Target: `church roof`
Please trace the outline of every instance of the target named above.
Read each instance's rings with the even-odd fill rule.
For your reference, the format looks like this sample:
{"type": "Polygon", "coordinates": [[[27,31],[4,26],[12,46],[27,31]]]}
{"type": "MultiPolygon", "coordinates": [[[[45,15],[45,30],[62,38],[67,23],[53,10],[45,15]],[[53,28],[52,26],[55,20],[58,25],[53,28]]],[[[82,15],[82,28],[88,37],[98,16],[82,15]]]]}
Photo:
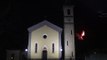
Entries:
{"type": "Polygon", "coordinates": [[[62,30],[63,29],[51,23],[46,20],[45,20],[41,22],[28,28],[28,31],[31,32],[34,30],[39,28],[45,25],[46,25],[57,31],[61,32],[62,30]]]}

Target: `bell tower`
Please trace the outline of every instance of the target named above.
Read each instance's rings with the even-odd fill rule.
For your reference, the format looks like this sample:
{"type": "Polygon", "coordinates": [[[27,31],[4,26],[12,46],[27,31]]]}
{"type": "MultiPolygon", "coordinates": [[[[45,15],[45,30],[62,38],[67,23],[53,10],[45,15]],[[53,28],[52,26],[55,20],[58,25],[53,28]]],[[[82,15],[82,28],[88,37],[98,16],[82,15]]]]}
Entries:
{"type": "Polygon", "coordinates": [[[63,8],[64,22],[64,50],[65,48],[64,54],[65,60],[67,60],[71,59],[75,60],[75,43],[74,39],[75,41],[74,36],[74,19],[73,10],[74,6],[72,5],[64,5],[63,8]]]}

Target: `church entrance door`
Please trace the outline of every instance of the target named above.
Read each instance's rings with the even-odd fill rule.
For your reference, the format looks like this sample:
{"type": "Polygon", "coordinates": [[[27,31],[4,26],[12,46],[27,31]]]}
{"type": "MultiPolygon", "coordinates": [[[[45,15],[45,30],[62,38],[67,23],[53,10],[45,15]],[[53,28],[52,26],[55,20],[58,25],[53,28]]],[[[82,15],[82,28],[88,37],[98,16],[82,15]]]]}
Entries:
{"type": "Polygon", "coordinates": [[[47,50],[43,50],[42,53],[42,60],[47,60],[47,50]]]}

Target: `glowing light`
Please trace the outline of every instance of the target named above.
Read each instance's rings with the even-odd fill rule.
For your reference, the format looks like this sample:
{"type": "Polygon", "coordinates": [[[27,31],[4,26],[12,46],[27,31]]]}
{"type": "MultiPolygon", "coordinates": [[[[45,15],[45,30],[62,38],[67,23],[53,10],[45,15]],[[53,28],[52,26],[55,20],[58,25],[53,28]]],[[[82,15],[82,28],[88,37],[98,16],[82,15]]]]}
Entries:
{"type": "Polygon", "coordinates": [[[63,51],[63,49],[60,49],[60,51],[63,51]]]}
{"type": "Polygon", "coordinates": [[[83,30],[80,37],[81,40],[85,40],[84,39],[83,37],[85,36],[85,31],[83,30]]]}
{"type": "Polygon", "coordinates": [[[25,49],[25,51],[28,51],[28,49],[25,49]]]}
{"type": "Polygon", "coordinates": [[[83,29],[81,36],[85,36],[85,31],[83,29]]]}
{"type": "Polygon", "coordinates": [[[75,35],[77,36],[79,40],[84,40],[85,33],[84,29],[80,34],[78,33],[75,35]]]}

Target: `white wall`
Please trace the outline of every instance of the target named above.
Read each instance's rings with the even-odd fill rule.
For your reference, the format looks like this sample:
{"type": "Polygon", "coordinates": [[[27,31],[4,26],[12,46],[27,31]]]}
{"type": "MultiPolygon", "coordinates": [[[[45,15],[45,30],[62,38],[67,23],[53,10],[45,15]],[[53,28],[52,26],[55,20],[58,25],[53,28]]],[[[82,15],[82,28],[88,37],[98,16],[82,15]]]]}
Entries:
{"type": "Polygon", "coordinates": [[[59,58],[59,49],[60,51],[59,42],[59,32],[51,28],[46,25],[45,25],[36,30],[32,31],[30,37],[31,35],[31,50],[30,48],[31,51],[30,56],[31,54],[31,59],[41,59],[42,57],[42,52],[44,47],[48,48],[47,49],[47,58],[50,59],[54,59],[52,58],[57,59],[59,58]],[[54,50],[55,48],[55,53],[52,53],[52,44],[53,42],[55,46],[54,50]],[[35,52],[35,43],[39,44],[38,45],[38,49],[36,54],[35,52]],[[47,39],[45,39],[43,38],[43,34],[47,34],[47,39]]]}

